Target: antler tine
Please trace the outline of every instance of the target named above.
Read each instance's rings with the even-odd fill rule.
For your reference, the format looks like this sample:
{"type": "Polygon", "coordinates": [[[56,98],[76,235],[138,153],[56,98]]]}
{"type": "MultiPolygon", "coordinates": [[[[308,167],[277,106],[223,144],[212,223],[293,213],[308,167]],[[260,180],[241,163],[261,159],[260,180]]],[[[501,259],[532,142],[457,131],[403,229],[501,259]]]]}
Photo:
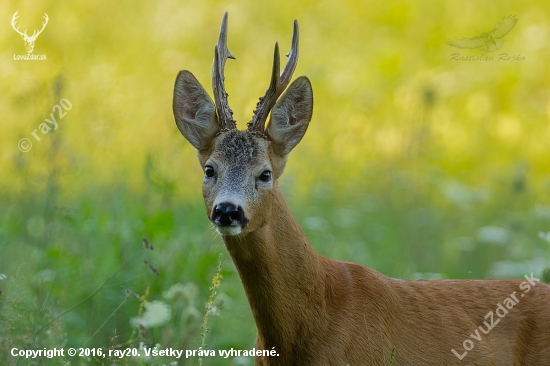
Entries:
{"type": "Polygon", "coordinates": [[[220,121],[220,127],[223,129],[236,129],[236,124],[232,117],[233,113],[228,104],[228,95],[225,90],[224,81],[224,69],[227,58],[236,59],[227,48],[227,25],[228,13],[226,12],[223,18],[217,45],[215,47],[215,53],[212,72],[213,74],[213,81],[212,79],[214,98],[220,121]]]}
{"type": "Polygon", "coordinates": [[[48,23],[49,19],[48,15],[45,13],[43,17],[45,21],[42,24],[42,29],[38,32],[40,33],[42,32],[48,23]]]}
{"type": "Polygon", "coordinates": [[[19,34],[21,35],[25,35],[26,37],[26,30],[23,32],[19,31],[19,27],[17,26],[16,28],[16,21],[19,17],[18,15],[18,11],[15,11],[17,12],[13,15],[11,24],[12,24],[13,29],[19,34]]]}
{"type": "Polygon", "coordinates": [[[49,18],[48,17],[46,13],[45,13],[43,17],[45,20],[42,24],[42,29],[40,30],[35,30],[34,29],[33,34],[30,38],[34,38],[38,37],[38,36],[45,28],[48,23],[49,18]]]}
{"type": "Polygon", "coordinates": [[[286,88],[290,82],[294,71],[297,65],[298,55],[299,27],[296,19],[294,25],[291,49],[287,56],[289,58],[281,74],[279,76],[280,64],[280,60],[278,43],[275,44],[274,58],[271,81],[269,86],[265,94],[260,100],[257,105],[252,119],[248,124],[248,131],[254,131],[263,132],[265,127],[265,122],[269,113],[275,104],[278,98],[286,88]]]}

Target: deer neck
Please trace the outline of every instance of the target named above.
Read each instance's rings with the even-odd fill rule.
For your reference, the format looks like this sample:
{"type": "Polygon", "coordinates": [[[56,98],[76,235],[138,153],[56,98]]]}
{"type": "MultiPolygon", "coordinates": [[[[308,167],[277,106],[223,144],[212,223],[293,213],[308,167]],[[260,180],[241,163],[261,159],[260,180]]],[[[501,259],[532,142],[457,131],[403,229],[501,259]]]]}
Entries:
{"type": "Polygon", "coordinates": [[[271,221],[258,230],[245,235],[223,237],[226,246],[236,266],[245,290],[258,330],[258,346],[267,349],[275,348],[282,356],[292,345],[285,345],[285,340],[295,340],[308,336],[304,332],[315,312],[311,304],[321,304],[324,290],[324,277],[319,256],[314,250],[292,214],[279,187],[274,187],[271,221]]]}

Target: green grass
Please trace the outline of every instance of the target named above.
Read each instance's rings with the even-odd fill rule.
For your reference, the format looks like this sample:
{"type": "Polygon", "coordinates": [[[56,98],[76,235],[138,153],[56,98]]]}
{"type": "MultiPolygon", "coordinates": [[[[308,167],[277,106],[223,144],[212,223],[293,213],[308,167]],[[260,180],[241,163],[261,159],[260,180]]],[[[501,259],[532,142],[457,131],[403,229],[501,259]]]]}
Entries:
{"type": "MultiPolygon", "coordinates": [[[[254,346],[255,328],[237,273],[220,239],[210,227],[201,202],[182,201],[154,189],[141,196],[121,186],[114,189],[95,189],[93,195],[83,195],[75,199],[62,199],[61,191],[54,202],[46,203],[34,192],[16,197],[3,196],[4,207],[1,217],[1,236],[5,254],[0,260],[4,278],[0,283],[3,292],[0,298],[1,355],[5,360],[11,347],[101,347],[108,349],[159,345],[158,348],[200,349],[204,307],[211,293],[211,282],[219,255],[223,253],[222,275],[224,279],[215,301],[216,312],[209,312],[208,349],[249,349],[254,346]],[[158,302],[170,315],[155,314],[147,327],[136,327],[134,319],[142,317],[149,303],[158,302]],[[155,250],[146,249],[142,240],[144,235],[153,246],[155,250]]],[[[437,273],[444,278],[482,278],[490,276],[496,262],[512,260],[507,266],[511,276],[522,277],[521,268],[512,264],[525,262],[548,250],[548,244],[536,234],[546,226],[546,220],[537,216],[527,193],[520,196],[511,189],[508,196],[500,195],[510,203],[511,209],[502,212],[503,202],[492,200],[476,204],[478,209],[454,207],[441,195],[428,193],[433,187],[416,186],[414,198],[398,200],[403,181],[399,179],[379,187],[377,192],[366,187],[363,195],[355,197],[323,191],[313,192],[309,199],[289,197],[293,210],[314,246],[319,252],[332,258],[352,260],[376,269],[387,275],[404,278],[437,273]],[[495,222],[507,230],[509,237],[504,244],[485,244],[477,237],[480,227],[495,222]],[[461,238],[469,238],[466,247],[461,238]]],[[[124,364],[158,364],[171,361],[168,357],[157,362],[126,357],[124,364]]],[[[221,359],[203,359],[204,365],[219,364],[221,359]]],[[[179,361],[179,365],[198,362],[196,357],[179,361]]]]}

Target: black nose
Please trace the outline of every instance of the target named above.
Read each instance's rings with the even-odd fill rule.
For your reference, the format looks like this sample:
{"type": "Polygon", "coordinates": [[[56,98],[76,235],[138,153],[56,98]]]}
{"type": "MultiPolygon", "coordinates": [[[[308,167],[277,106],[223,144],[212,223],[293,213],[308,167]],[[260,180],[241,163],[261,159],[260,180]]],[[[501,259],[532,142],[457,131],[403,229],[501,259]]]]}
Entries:
{"type": "Polygon", "coordinates": [[[219,225],[226,226],[236,223],[243,225],[246,223],[242,207],[238,207],[228,202],[217,204],[214,208],[212,216],[212,221],[219,225]]]}

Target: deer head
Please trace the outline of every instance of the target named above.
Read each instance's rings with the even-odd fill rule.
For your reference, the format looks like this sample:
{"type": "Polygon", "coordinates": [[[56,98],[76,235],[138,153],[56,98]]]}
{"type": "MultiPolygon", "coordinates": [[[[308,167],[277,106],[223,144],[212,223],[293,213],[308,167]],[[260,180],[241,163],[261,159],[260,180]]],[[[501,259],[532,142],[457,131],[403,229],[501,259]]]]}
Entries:
{"type": "Polygon", "coordinates": [[[17,33],[21,35],[22,38],[25,42],[25,47],[28,53],[32,53],[34,48],[35,42],[38,36],[45,28],[47,24],[49,19],[46,13],[44,15],[44,21],[42,24],[42,29],[38,30],[34,30],[32,35],[30,36],[27,35],[26,30],[23,32],[19,31],[19,27],[16,27],[16,20],[18,17],[18,10],[13,16],[11,23],[13,28],[17,33]]]}
{"type": "Polygon", "coordinates": [[[305,133],[312,116],[313,98],[311,84],[306,77],[297,78],[284,92],[290,81],[298,60],[298,24],[295,20],[291,49],[288,55],[289,59],[281,74],[278,44],[275,45],[273,69],[270,84],[264,96],[260,99],[246,130],[238,130],[228,103],[224,83],[224,69],[227,58],[234,58],[227,48],[227,13],[225,13],[215,51],[212,70],[214,102],[196,78],[188,71],[181,71],[177,77],[174,91],[173,110],[177,126],[184,137],[196,148],[200,164],[204,172],[203,192],[208,216],[218,232],[223,235],[245,234],[259,229],[269,221],[274,191],[277,187],[277,180],[283,172],[288,154],[300,141],[305,133]],[[271,111],[271,119],[265,128],[265,122],[271,111]]]}

